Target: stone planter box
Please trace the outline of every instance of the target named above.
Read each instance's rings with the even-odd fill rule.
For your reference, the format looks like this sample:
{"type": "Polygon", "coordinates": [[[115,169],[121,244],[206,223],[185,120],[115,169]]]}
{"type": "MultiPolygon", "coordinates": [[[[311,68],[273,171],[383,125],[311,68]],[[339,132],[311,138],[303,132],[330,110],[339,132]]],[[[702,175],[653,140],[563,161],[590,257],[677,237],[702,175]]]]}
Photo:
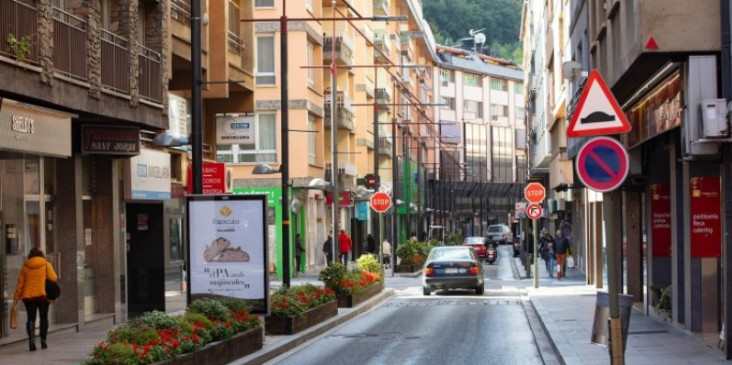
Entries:
{"type": "Polygon", "coordinates": [[[338,301],[333,300],[308,310],[300,316],[281,317],[269,316],[265,317],[265,329],[268,334],[283,335],[290,335],[301,331],[326,320],[338,314],[338,301]]]}
{"type": "Polygon", "coordinates": [[[189,365],[212,364],[226,364],[262,349],[264,338],[263,332],[261,327],[256,327],[247,331],[239,333],[228,339],[221,341],[211,343],[191,353],[181,355],[173,359],[162,362],[156,363],[156,365],[189,365]]]}
{"type": "Polygon", "coordinates": [[[395,273],[412,273],[421,270],[423,266],[422,264],[413,264],[409,265],[397,265],[395,269],[395,273]]]}
{"type": "Polygon", "coordinates": [[[338,307],[345,308],[351,308],[361,303],[382,291],[384,287],[383,280],[381,282],[373,285],[365,289],[365,291],[359,294],[352,294],[336,293],[338,300],[338,307]]]}

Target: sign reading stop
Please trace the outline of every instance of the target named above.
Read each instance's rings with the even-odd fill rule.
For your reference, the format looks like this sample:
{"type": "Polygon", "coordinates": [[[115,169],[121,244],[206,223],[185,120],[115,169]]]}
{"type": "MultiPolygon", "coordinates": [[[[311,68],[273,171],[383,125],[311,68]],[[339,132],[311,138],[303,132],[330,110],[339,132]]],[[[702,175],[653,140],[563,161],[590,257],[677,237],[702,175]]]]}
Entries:
{"type": "Polygon", "coordinates": [[[381,213],[388,211],[392,204],[391,197],[387,194],[383,192],[377,192],[371,196],[370,201],[371,208],[375,210],[376,212],[381,213]]]}
{"type": "Polygon", "coordinates": [[[524,191],[525,195],[525,199],[530,203],[534,204],[538,204],[542,202],[545,198],[546,193],[544,187],[540,183],[532,182],[534,183],[529,183],[526,187],[524,191]]]}

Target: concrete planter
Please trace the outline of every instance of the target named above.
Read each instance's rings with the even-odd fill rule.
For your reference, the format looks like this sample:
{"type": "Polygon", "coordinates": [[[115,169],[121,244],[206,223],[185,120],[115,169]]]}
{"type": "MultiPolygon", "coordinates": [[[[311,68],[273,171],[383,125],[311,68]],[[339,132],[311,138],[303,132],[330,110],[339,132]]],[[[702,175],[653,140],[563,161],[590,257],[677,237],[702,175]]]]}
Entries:
{"type": "Polygon", "coordinates": [[[371,286],[365,289],[363,293],[357,294],[352,294],[336,293],[338,300],[338,307],[345,308],[351,308],[361,303],[382,291],[384,287],[383,280],[382,281],[371,286]]]}
{"type": "Polygon", "coordinates": [[[264,338],[261,326],[237,334],[226,340],[211,343],[193,352],[181,355],[173,359],[162,362],[156,363],[158,365],[189,365],[212,364],[226,364],[262,349],[264,338]]]}
{"type": "Polygon", "coordinates": [[[265,329],[268,334],[281,335],[290,335],[301,331],[326,320],[338,314],[338,301],[333,300],[308,310],[300,316],[280,317],[270,316],[265,317],[265,329]]]}

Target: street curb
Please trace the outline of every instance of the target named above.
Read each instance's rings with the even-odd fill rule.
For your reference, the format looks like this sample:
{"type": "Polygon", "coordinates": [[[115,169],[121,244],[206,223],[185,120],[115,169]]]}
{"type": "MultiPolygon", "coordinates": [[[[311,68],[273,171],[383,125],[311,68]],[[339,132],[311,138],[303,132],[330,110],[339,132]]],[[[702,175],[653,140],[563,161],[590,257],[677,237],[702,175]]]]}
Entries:
{"type": "Polygon", "coordinates": [[[386,289],[376,296],[345,314],[334,317],[322,323],[304,331],[298,334],[291,335],[293,339],[281,341],[271,345],[271,349],[266,345],[259,351],[230,363],[228,365],[259,365],[271,360],[293,349],[298,346],[315,338],[369,310],[394,295],[394,289],[386,289]]]}
{"type": "Polygon", "coordinates": [[[521,302],[523,307],[532,332],[534,336],[535,343],[545,365],[564,364],[559,353],[558,353],[549,333],[546,331],[536,310],[528,297],[522,295],[521,302]]]}
{"type": "Polygon", "coordinates": [[[539,319],[539,321],[560,363],[564,365],[571,364],[583,364],[579,357],[574,351],[562,333],[557,329],[546,308],[540,300],[533,299],[530,292],[528,296],[531,304],[539,319]]]}
{"type": "Polygon", "coordinates": [[[397,277],[401,277],[416,278],[422,275],[422,270],[418,270],[418,271],[411,273],[395,273],[396,278],[397,277]]]}

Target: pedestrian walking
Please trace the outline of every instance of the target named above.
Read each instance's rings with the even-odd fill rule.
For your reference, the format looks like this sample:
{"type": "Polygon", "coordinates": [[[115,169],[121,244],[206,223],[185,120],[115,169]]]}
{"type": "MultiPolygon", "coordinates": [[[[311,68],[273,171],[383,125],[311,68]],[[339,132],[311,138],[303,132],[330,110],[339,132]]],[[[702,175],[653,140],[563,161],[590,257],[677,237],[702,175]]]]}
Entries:
{"type": "Polygon", "coordinates": [[[375,254],[376,252],[376,244],[374,239],[372,235],[368,234],[365,240],[363,245],[364,253],[375,254]]]}
{"type": "Polygon", "coordinates": [[[545,248],[545,251],[547,270],[551,279],[554,275],[555,268],[556,262],[556,256],[554,248],[554,241],[547,241],[545,248]]]}
{"type": "Polygon", "coordinates": [[[295,266],[294,275],[296,278],[298,273],[302,267],[302,256],[305,252],[305,249],[303,245],[301,236],[298,232],[295,237],[295,266]]]}
{"type": "Polygon", "coordinates": [[[554,249],[556,254],[557,260],[557,264],[560,265],[560,271],[557,275],[560,279],[566,275],[567,254],[570,249],[570,243],[568,238],[564,236],[561,230],[557,230],[556,235],[556,239],[554,245],[554,249]]]}
{"type": "Polygon", "coordinates": [[[390,242],[385,238],[382,244],[381,250],[383,259],[383,263],[381,263],[387,266],[385,267],[390,267],[391,265],[391,252],[392,250],[390,242]]]}
{"type": "Polygon", "coordinates": [[[322,250],[324,253],[326,257],[326,263],[329,267],[332,264],[333,260],[333,235],[332,231],[329,231],[328,236],[324,243],[323,244],[322,250]]]}
{"type": "Polygon", "coordinates": [[[350,236],[341,228],[338,239],[339,241],[339,259],[343,265],[348,265],[348,255],[352,248],[352,241],[350,236]]]}
{"type": "Polygon", "coordinates": [[[554,250],[554,246],[555,240],[545,227],[542,231],[540,238],[541,246],[543,250],[543,258],[545,261],[546,267],[548,272],[553,276],[555,264],[556,264],[556,253],[554,250]],[[553,254],[551,258],[549,257],[548,252],[549,246],[552,246],[552,252],[553,254]],[[554,260],[550,266],[550,259],[554,260]]]}
{"type": "Polygon", "coordinates": [[[35,338],[35,324],[37,313],[40,313],[40,327],[41,349],[47,349],[48,313],[50,303],[47,296],[45,288],[47,279],[53,282],[58,282],[58,277],[52,266],[45,258],[43,251],[37,247],[33,247],[29,252],[28,257],[20,271],[14,296],[14,306],[21,299],[25,306],[27,314],[26,330],[28,335],[29,345],[29,351],[36,351],[35,338]]]}

